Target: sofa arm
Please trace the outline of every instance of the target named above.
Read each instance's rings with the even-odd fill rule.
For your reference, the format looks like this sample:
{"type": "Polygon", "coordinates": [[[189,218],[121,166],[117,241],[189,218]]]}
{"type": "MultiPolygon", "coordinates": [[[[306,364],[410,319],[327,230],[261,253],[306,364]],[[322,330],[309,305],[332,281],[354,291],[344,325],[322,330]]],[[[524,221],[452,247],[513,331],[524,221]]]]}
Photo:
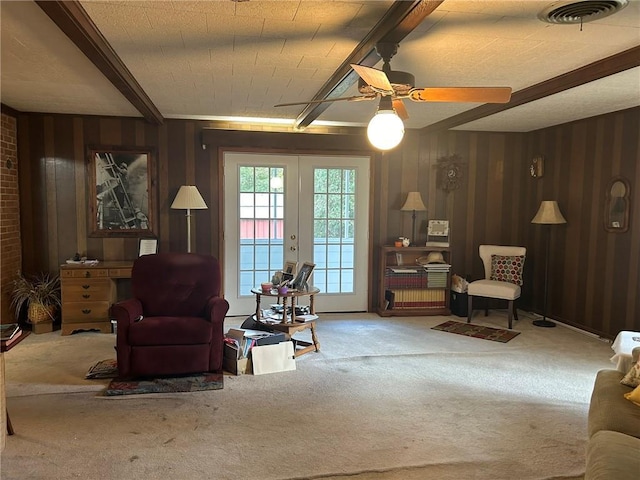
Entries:
{"type": "Polygon", "coordinates": [[[640,439],[614,431],[603,430],[594,434],[589,441],[587,451],[585,480],[637,480],[640,469],[640,457],[638,453],[640,449],[640,439]]]}
{"type": "Polygon", "coordinates": [[[619,383],[625,374],[616,370],[599,370],[596,376],[590,402],[588,417],[588,434],[590,438],[598,431],[607,430],[620,432],[640,439],[640,408],[624,397],[625,393],[631,392],[632,388],[619,383]]]}

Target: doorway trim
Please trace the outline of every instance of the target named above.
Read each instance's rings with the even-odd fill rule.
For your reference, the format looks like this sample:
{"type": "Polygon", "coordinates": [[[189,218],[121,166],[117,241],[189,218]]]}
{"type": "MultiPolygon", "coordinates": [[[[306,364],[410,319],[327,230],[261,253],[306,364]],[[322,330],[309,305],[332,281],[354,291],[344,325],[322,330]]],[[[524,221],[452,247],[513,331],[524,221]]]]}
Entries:
{"type": "MultiPolygon", "coordinates": [[[[376,274],[374,270],[374,215],[373,208],[374,204],[374,181],[376,177],[376,156],[369,151],[357,150],[323,150],[315,149],[311,150],[301,149],[271,148],[227,146],[219,146],[217,150],[218,172],[218,227],[219,251],[218,258],[221,265],[221,271],[224,276],[225,250],[224,226],[225,222],[225,208],[224,201],[225,197],[224,158],[225,153],[230,152],[234,153],[275,154],[306,156],[356,156],[369,158],[369,209],[367,221],[369,233],[367,244],[368,271],[367,288],[368,293],[367,304],[367,312],[374,312],[374,290],[376,274]]],[[[224,277],[221,280],[221,295],[224,295],[224,277]]]]}

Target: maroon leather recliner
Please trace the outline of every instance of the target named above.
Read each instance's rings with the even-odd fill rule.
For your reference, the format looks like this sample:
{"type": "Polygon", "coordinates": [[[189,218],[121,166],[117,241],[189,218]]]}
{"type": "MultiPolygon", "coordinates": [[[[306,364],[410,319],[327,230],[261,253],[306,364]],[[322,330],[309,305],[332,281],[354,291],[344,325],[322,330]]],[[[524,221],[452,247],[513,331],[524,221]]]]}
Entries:
{"type": "Polygon", "coordinates": [[[117,320],[117,361],[119,376],[125,378],[209,372],[222,373],[223,351],[223,322],[229,307],[228,302],[220,296],[221,276],[218,260],[212,256],[187,253],[162,253],[140,257],[134,262],[131,281],[133,298],[114,304],[111,309],[112,317],[117,320]]]}

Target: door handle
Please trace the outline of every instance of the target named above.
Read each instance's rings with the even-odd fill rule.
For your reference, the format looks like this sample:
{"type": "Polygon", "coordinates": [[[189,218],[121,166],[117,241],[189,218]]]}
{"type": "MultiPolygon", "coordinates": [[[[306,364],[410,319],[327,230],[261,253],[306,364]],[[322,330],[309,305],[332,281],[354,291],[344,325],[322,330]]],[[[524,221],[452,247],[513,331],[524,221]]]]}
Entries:
{"type": "Polygon", "coordinates": [[[297,247],[295,246],[291,246],[290,249],[290,251],[296,251],[297,249],[297,247]]]}
{"type": "Polygon", "coordinates": [[[89,294],[83,294],[82,297],[86,299],[90,298],[91,295],[89,294]]]}
{"type": "Polygon", "coordinates": [[[91,313],[91,309],[83,309],[82,312],[84,314],[89,314],[91,313]]]}

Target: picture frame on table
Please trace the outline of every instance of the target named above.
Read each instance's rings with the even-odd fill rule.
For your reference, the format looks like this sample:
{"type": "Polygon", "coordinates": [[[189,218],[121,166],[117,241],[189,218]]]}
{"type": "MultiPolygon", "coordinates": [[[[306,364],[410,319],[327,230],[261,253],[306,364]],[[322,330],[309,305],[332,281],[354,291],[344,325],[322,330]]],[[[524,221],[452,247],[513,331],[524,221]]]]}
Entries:
{"type": "Polygon", "coordinates": [[[286,261],[284,265],[283,272],[286,273],[295,275],[296,273],[298,262],[294,261],[286,261]]]}
{"type": "Polygon", "coordinates": [[[308,282],[311,275],[315,267],[315,263],[305,262],[300,268],[298,272],[291,285],[295,290],[301,291],[308,290],[309,287],[308,282]]]}
{"type": "Polygon", "coordinates": [[[87,149],[87,172],[89,192],[88,224],[91,237],[136,237],[154,236],[156,207],[155,174],[155,153],[153,147],[127,147],[91,146],[87,149]]]}
{"type": "Polygon", "coordinates": [[[141,238],[139,244],[139,257],[145,255],[153,254],[157,253],[157,249],[158,241],[156,238],[141,238]]]}

